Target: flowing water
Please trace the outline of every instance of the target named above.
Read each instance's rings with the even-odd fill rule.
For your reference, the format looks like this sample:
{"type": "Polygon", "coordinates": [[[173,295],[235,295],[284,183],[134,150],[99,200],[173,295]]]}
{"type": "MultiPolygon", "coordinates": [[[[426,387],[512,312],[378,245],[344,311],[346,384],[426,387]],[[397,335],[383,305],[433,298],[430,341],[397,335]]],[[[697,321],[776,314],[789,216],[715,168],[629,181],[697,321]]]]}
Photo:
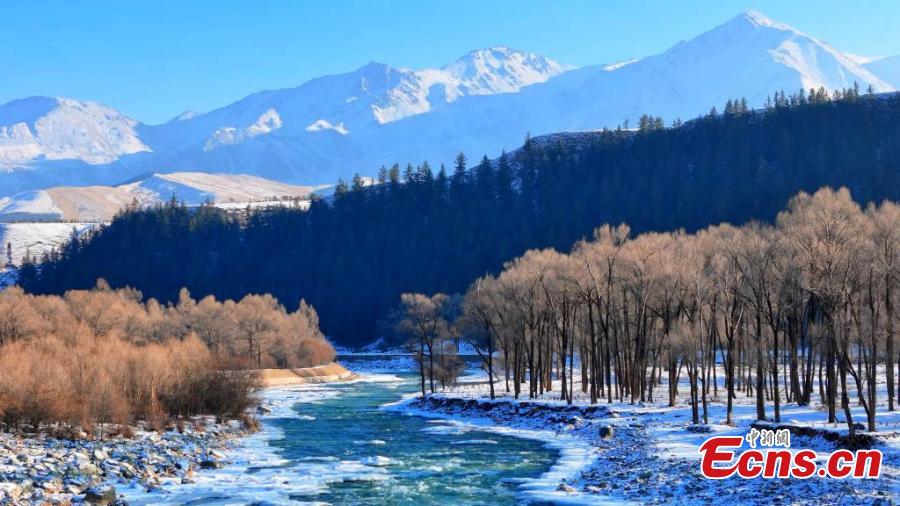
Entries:
{"type": "Polygon", "coordinates": [[[411,375],[400,375],[372,381],[298,387],[266,392],[266,404],[274,407],[273,412],[263,419],[264,432],[248,439],[234,456],[235,464],[216,471],[199,473],[196,484],[166,487],[172,493],[161,496],[134,494],[129,499],[138,504],[246,504],[254,502],[268,504],[315,503],[384,505],[389,504],[518,504],[524,500],[518,484],[540,477],[555,461],[559,452],[544,447],[540,442],[503,435],[468,426],[406,415],[400,412],[380,409],[382,405],[399,400],[404,393],[414,392],[418,386],[411,375]]]}

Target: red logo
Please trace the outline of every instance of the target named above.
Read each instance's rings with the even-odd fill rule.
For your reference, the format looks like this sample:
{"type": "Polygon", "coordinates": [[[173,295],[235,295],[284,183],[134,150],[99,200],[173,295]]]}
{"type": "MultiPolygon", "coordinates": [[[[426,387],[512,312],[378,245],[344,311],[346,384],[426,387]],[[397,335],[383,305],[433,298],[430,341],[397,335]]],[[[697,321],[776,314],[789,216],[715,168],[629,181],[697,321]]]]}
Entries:
{"type": "Polygon", "coordinates": [[[836,478],[879,478],[881,469],[882,455],[881,450],[858,450],[854,452],[842,449],[829,454],[820,454],[810,449],[796,450],[789,450],[789,439],[786,447],[778,448],[755,448],[755,440],[750,444],[751,448],[739,453],[735,451],[742,447],[745,438],[738,436],[716,436],[708,439],[701,445],[698,451],[701,455],[701,472],[704,477],[711,479],[725,479],[735,475],[746,479],[759,478],[792,478],[806,479],[814,476],[836,478]]]}

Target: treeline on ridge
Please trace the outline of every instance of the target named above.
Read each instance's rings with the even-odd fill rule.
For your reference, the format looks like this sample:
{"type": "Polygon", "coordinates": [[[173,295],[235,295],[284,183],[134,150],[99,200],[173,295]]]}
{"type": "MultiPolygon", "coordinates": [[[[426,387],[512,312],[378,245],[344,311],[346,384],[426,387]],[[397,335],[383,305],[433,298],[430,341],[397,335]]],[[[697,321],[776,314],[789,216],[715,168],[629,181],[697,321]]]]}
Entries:
{"type": "Polygon", "coordinates": [[[765,110],[748,111],[742,100],[676,127],[664,128],[658,118],[645,117],[637,131],[621,129],[528,139],[522,148],[493,162],[483,159],[472,168],[463,155],[448,169],[427,164],[385,167],[378,173],[381,184],[364,188],[360,178],[339,187],[335,198],[314,202],[308,211],[280,208],[250,210],[237,216],[206,206],[191,210],[174,202],[152,209],[127,208],[110,224],[88,238],[76,239],[44,260],[39,270],[28,264],[21,269],[20,284],[32,293],[56,293],[90,286],[102,276],[114,286],[134,286],[160,301],[175,301],[183,285],[196,294],[238,299],[249,293],[271,293],[281,301],[307,300],[318,309],[324,331],[342,344],[360,344],[377,336],[377,321],[396,305],[402,292],[462,292],[475,277],[499,270],[504,262],[531,248],[551,247],[563,250],[602,223],[628,222],[635,232],[685,229],[690,232],[718,222],[743,223],[750,219],[771,221],[795,192],[845,186],[862,202],[900,198],[900,98],[896,96],[861,96],[853,90],[832,96],[823,90],[774,97],[765,110]]]}

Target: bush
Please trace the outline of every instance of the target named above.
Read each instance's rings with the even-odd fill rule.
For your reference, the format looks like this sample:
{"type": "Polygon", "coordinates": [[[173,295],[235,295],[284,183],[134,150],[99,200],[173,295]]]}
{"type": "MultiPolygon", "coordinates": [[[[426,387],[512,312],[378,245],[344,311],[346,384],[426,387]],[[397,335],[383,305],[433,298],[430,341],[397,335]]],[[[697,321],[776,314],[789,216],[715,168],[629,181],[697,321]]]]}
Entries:
{"type": "Polygon", "coordinates": [[[217,371],[211,354],[197,337],[140,347],[116,337],[83,337],[66,342],[54,337],[41,337],[9,344],[0,348],[0,411],[3,423],[8,427],[28,425],[37,430],[49,423],[79,426],[90,434],[97,424],[113,423],[123,425],[139,420],[146,420],[156,428],[161,428],[174,416],[213,414],[220,418],[236,418],[254,404],[253,390],[256,385],[255,375],[248,373],[231,375],[217,371]]]}
{"type": "Polygon", "coordinates": [[[333,361],[335,351],[319,332],[316,312],[302,301],[297,311],[289,314],[272,296],[249,296],[238,302],[219,302],[210,297],[195,303],[184,290],[178,305],[164,307],[152,300],[142,304],[140,293],[129,289],[113,290],[100,281],[96,290],[67,292],[63,297],[28,295],[16,287],[0,292],[0,421],[6,428],[26,426],[39,430],[54,424],[53,431],[64,434],[92,433],[98,424],[115,424],[127,435],[129,424],[142,419],[159,430],[172,423],[172,419],[210,413],[220,419],[239,418],[256,403],[252,392],[259,385],[256,372],[226,369],[254,369],[261,366],[308,367],[333,361]]]}

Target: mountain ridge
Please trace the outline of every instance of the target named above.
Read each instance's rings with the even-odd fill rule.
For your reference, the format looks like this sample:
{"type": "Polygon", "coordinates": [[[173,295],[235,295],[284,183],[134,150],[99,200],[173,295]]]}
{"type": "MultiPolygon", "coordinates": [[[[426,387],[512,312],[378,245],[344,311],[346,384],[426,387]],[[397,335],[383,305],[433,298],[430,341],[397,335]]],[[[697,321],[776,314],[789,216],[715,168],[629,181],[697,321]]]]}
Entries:
{"type": "Polygon", "coordinates": [[[497,46],[471,51],[437,69],[410,70],[374,61],[350,72],[317,77],[295,87],[261,91],[206,113],[184,113],[161,125],[145,125],[100,104],[82,106],[84,114],[68,114],[72,123],[54,129],[65,134],[58,146],[50,134],[25,143],[27,122],[7,104],[0,106],[0,169],[0,196],[54,184],[115,184],[146,172],[198,171],[254,174],[291,183],[319,184],[352,177],[352,173],[373,174],[381,164],[416,162],[449,163],[459,150],[474,157],[516,147],[528,133],[539,135],[562,131],[590,131],[635,121],[645,112],[669,120],[693,118],[732,98],[745,97],[754,108],[775,92],[824,87],[829,90],[858,86],[879,92],[893,91],[900,76],[900,60],[864,58],[846,54],[805,33],[751,10],[691,39],[680,41],[662,53],[618,62],[575,68],[534,53],[497,46]],[[875,71],[891,75],[883,80],[875,71]]]}

